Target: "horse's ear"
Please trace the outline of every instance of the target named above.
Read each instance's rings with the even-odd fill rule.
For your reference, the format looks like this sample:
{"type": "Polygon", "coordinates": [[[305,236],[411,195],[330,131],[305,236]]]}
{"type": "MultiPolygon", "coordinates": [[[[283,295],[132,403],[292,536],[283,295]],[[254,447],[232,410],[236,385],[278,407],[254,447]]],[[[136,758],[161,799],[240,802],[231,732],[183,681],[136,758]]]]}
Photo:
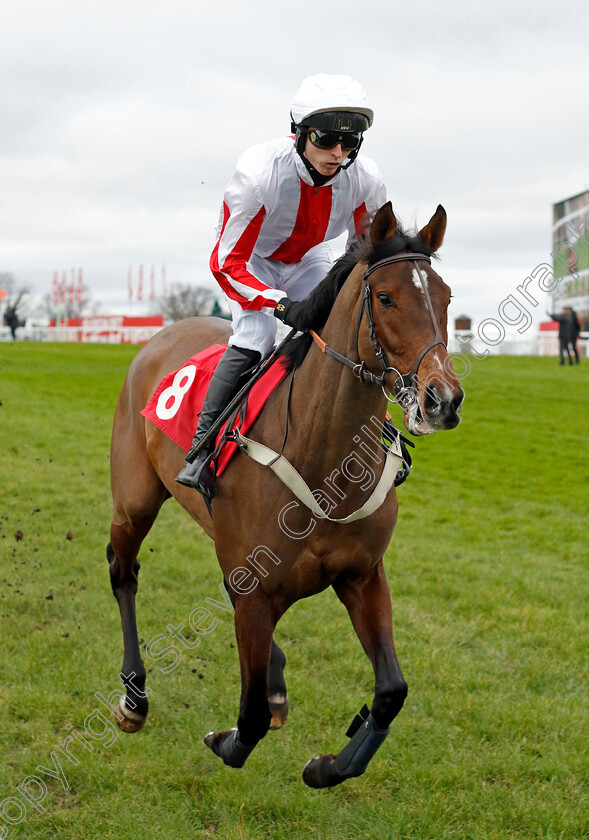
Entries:
{"type": "Polygon", "coordinates": [[[390,200],[380,208],[375,216],[370,229],[370,242],[373,247],[383,242],[394,235],[397,229],[397,221],[394,214],[390,200]]]}
{"type": "Polygon", "coordinates": [[[435,213],[427,224],[419,233],[420,238],[431,248],[433,252],[437,251],[442,244],[446,228],[447,220],[447,215],[445,210],[442,205],[438,205],[435,213]]]}

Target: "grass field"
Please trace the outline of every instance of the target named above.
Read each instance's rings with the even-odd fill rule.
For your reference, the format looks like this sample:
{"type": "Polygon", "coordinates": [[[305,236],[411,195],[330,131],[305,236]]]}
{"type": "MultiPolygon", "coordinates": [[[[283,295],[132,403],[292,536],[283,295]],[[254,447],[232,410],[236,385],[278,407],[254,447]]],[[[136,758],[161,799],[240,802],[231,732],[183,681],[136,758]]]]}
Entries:
{"type": "MultiPolygon", "coordinates": [[[[589,837],[589,715],[588,596],[589,364],[560,368],[555,359],[495,358],[475,362],[464,384],[467,395],[460,429],[417,441],[412,478],[400,489],[400,521],[385,560],[392,594],[397,650],[410,691],[406,705],[365,775],[329,791],[306,789],[300,771],[312,755],[340,750],[353,715],[372,694],[372,673],[341,605],[330,591],[295,606],[280,623],[276,637],[286,653],[291,715],[284,730],[269,733],[240,771],[228,769],[201,743],[205,732],[235,724],[240,678],[231,615],[218,611],[219,625],[168,674],[149,662],[150,717],[143,732],[127,736],[115,729],[95,693],[107,696],[117,688],[123,648],[117,607],[110,590],[105,555],[110,519],[108,450],[113,410],[126,371],[137,347],[0,344],[0,512],[2,675],[0,681],[0,837],[136,840],[141,837],[174,840],[289,838],[408,840],[578,840],[589,837]]],[[[174,502],[168,502],[143,548],[138,605],[139,631],[145,642],[181,622],[208,597],[216,597],[221,579],[212,545],[174,502]]]]}

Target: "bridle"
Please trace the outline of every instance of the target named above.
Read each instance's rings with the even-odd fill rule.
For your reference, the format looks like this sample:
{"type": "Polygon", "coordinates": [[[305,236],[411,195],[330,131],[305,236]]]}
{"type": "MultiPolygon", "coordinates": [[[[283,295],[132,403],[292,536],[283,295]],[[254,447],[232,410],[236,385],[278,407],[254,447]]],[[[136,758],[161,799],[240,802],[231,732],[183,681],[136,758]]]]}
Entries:
{"type": "MultiPolygon", "coordinates": [[[[373,348],[383,372],[380,376],[369,371],[365,362],[356,362],[332,349],[310,328],[308,332],[323,352],[350,368],[355,376],[362,381],[380,386],[387,400],[399,402],[404,408],[408,408],[414,402],[417,392],[416,383],[419,366],[425,355],[434,347],[438,345],[446,346],[438,327],[429,293],[417,266],[417,261],[425,261],[431,264],[430,257],[424,254],[405,252],[375,262],[364,271],[362,298],[356,326],[356,345],[358,358],[359,334],[362,318],[365,311],[373,348]],[[414,261],[417,276],[420,281],[428,309],[434,328],[434,341],[421,350],[413,367],[409,373],[403,375],[389,363],[377,337],[372,310],[371,293],[369,282],[369,276],[382,267],[401,261],[414,261]],[[385,382],[385,375],[394,371],[397,375],[393,388],[394,396],[388,393],[385,382]]],[[[259,365],[249,380],[231,400],[212,425],[197,447],[193,447],[190,453],[194,458],[209,441],[214,440],[219,429],[233,412],[239,410],[244,399],[253,385],[279,356],[283,346],[294,337],[299,330],[294,326],[289,334],[259,365]]],[[[288,408],[293,382],[294,370],[293,366],[287,401],[286,425],[281,454],[285,446],[288,432],[288,408]]],[[[230,421],[227,428],[233,427],[230,421]]]]}
{"type": "Polygon", "coordinates": [[[322,351],[349,367],[359,379],[381,387],[386,397],[390,400],[391,396],[386,389],[384,376],[393,371],[397,376],[393,385],[394,397],[406,407],[414,400],[417,392],[416,384],[419,367],[425,355],[434,347],[438,345],[446,346],[439,329],[428,289],[420,273],[417,261],[425,261],[431,264],[431,258],[425,254],[406,252],[381,259],[368,267],[364,273],[362,298],[356,326],[356,346],[358,347],[359,334],[362,318],[365,312],[373,349],[383,373],[379,376],[367,370],[365,362],[356,363],[329,347],[314,331],[308,330],[322,351]],[[410,261],[415,263],[415,273],[420,281],[426,303],[434,328],[434,340],[421,350],[411,370],[404,375],[389,363],[377,337],[372,308],[371,290],[368,278],[381,267],[401,261],[410,261]]]}

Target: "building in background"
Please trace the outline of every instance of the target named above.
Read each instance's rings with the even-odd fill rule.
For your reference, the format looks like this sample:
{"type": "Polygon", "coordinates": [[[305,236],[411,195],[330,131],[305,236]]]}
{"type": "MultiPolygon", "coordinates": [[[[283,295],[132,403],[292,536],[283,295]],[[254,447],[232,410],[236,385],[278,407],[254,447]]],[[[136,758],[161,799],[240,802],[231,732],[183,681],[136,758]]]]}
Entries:
{"type": "Polygon", "coordinates": [[[556,314],[565,306],[573,307],[579,317],[585,330],[589,329],[589,189],[582,193],[568,198],[553,205],[553,254],[554,276],[558,282],[551,298],[551,311],[556,314]]]}

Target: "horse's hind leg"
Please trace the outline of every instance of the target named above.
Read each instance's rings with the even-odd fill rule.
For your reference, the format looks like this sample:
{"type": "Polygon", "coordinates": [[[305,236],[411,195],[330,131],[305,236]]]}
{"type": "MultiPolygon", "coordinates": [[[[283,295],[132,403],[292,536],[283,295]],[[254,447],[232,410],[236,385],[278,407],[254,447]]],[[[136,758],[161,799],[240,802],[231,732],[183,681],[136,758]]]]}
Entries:
{"type": "Polygon", "coordinates": [[[286,658],[282,650],[273,639],[272,644],[268,674],[268,701],[271,714],[270,729],[274,730],[282,728],[286,723],[288,712],[287,689],[283,674],[286,663],[286,658]]]}
{"type": "Polygon", "coordinates": [[[139,566],[138,553],[142,542],[153,524],[164,501],[170,496],[150,463],[145,449],[135,444],[123,435],[114,436],[111,452],[112,487],[114,506],[107,556],[113,593],[118,603],[123,631],[124,653],[121,675],[127,692],[120,700],[115,716],[119,727],[125,732],[135,732],[142,728],[147,718],[148,702],[145,690],[146,671],[140,654],[136,618],[135,600],[137,591],[139,566]]]}
{"type": "Polygon", "coordinates": [[[276,622],[270,603],[265,595],[257,589],[250,594],[237,596],[235,606],[235,623],[241,670],[241,698],[237,729],[209,733],[204,740],[205,744],[229,766],[241,768],[259,740],[264,737],[269,728],[271,716],[268,700],[268,675],[272,645],[272,636],[276,622]]]}
{"type": "Polygon", "coordinates": [[[303,770],[303,780],[311,787],[320,788],[336,785],[351,777],[361,775],[389,732],[389,725],[401,709],[407,694],[407,685],[402,675],[395,651],[393,641],[390,596],[382,561],[362,579],[340,581],[333,587],[347,609],[356,632],[373,667],[375,675],[375,689],[371,710],[363,709],[353,722],[347,733],[351,739],[338,755],[323,755],[311,760],[303,770]]]}
{"type": "Polygon", "coordinates": [[[154,515],[149,522],[142,523],[143,527],[138,528],[130,523],[123,525],[111,524],[111,540],[107,547],[107,557],[112,589],[119,606],[123,633],[124,653],[121,675],[125,681],[126,693],[120,700],[115,716],[119,727],[125,732],[135,732],[143,727],[148,714],[148,702],[145,690],[146,671],[140,654],[136,620],[135,600],[138,584],[138,574],[140,566],[137,556],[141,542],[155,519],[154,515]]]}

